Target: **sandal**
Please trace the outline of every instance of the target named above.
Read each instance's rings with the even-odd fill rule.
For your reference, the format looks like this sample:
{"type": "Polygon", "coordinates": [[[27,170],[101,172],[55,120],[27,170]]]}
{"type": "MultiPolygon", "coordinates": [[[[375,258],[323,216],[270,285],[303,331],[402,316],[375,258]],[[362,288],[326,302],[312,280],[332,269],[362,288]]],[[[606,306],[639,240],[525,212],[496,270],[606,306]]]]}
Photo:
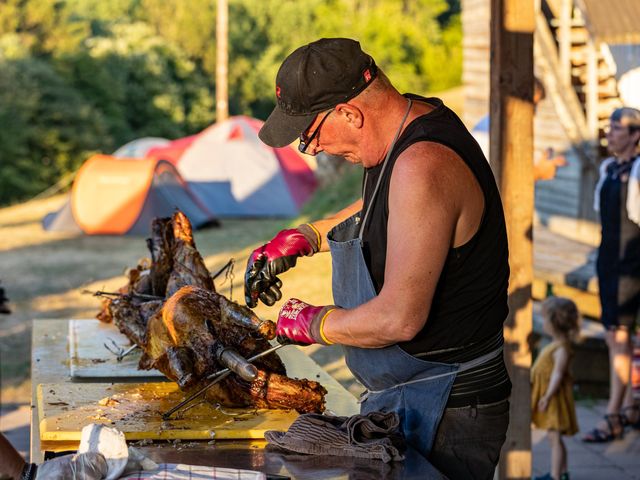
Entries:
{"type": "Polygon", "coordinates": [[[607,414],[603,417],[607,424],[608,430],[601,429],[596,427],[586,434],[581,440],[588,443],[606,443],[618,439],[622,439],[624,435],[624,420],[622,415],[613,413],[615,414],[607,414]],[[619,428],[619,432],[615,433],[615,426],[619,428]]]}
{"type": "Polygon", "coordinates": [[[640,405],[631,405],[633,406],[623,407],[620,414],[622,422],[623,427],[628,426],[635,430],[640,430],[640,405]],[[631,421],[631,417],[635,418],[635,421],[631,421]],[[630,416],[628,412],[634,412],[630,416]]]}

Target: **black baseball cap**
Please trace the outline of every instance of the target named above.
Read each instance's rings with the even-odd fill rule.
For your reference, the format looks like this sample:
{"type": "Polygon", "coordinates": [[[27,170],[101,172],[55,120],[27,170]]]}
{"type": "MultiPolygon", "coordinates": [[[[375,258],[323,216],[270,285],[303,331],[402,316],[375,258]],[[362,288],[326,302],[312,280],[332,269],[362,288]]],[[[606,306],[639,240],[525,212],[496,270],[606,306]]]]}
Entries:
{"type": "Polygon", "coordinates": [[[317,114],[332,108],[355,97],[361,92],[376,78],[378,70],[373,58],[361,50],[359,42],[345,38],[323,38],[297,49],[286,58],[279,69],[276,79],[276,95],[277,105],[259,132],[260,140],[273,147],[283,147],[294,141],[312,122],[317,114]]]}

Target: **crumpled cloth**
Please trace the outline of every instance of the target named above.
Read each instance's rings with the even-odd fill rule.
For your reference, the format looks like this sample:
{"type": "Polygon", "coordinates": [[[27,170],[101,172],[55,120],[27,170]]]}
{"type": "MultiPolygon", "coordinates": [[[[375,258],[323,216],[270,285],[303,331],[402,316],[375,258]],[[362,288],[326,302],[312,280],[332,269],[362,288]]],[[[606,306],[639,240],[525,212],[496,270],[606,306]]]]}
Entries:
{"type": "Polygon", "coordinates": [[[38,480],[65,480],[69,479],[88,480],[98,480],[106,478],[108,470],[108,466],[104,456],[96,452],[88,452],[58,457],[42,463],[37,469],[35,478],[38,480]]]}
{"type": "Polygon", "coordinates": [[[381,460],[386,463],[405,459],[401,452],[405,450],[405,442],[399,428],[399,416],[394,412],[370,412],[364,415],[355,415],[350,417],[315,414],[302,414],[297,418],[286,432],[278,431],[265,431],[265,438],[269,443],[285,450],[312,455],[328,455],[345,456],[381,460]]]}
{"type": "Polygon", "coordinates": [[[262,472],[215,467],[178,464],[159,464],[157,469],[130,473],[119,478],[122,480],[266,480],[266,475],[262,472]]]}

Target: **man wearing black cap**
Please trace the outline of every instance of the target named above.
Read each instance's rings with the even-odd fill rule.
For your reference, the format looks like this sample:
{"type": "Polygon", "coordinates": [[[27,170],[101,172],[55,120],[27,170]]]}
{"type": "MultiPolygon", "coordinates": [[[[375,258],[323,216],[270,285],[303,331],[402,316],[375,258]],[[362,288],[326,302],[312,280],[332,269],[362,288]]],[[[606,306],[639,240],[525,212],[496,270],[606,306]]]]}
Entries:
{"type": "Polygon", "coordinates": [[[343,344],[348,367],[367,389],[362,398],[362,413],[379,410],[398,412],[407,441],[450,478],[492,478],[508,424],[508,399],[511,387],[503,359],[503,322],[507,315],[508,255],[504,216],[496,184],[482,151],[456,115],[437,99],[399,93],[356,40],[322,39],[297,49],[283,62],[276,79],[276,107],[260,132],[261,140],[276,148],[300,139],[299,151],[312,155],[322,151],[364,166],[363,199],[330,218],[282,231],[250,255],[245,276],[245,302],[253,308],[259,300],[270,306],[281,298],[279,275],[296,265],[297,258],[329,250],[332,256],[334,306],[314,306],[295,298],[285,302],[279,314],[277,332],[301,344],[343,344]]]}

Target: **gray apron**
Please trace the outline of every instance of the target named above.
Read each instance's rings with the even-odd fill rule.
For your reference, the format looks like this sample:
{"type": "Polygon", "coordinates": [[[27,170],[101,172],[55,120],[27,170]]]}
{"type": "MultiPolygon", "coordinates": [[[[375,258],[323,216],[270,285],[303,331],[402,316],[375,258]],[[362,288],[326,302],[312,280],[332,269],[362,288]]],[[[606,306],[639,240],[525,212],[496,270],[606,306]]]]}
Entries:
{"type": "MultiPolygon", "coordinates": [[[[353,374],[367,389],[360,400],[362,414],[374,411],[395,411],[400,415],[402,431],[408,443],[427,458],[432,447],[436,432],[457,373],[477,366],[501,354],[502,348],[462,364],[446,364],[421,360],[409,354],[396,344],[383,348],[363,348],[344,346],[346,363],[353,374]]],[[[362,233],[369,211],[360,222],[360,212],[335,226],[327,236],[332,258],[332,286],[334,302],[339,307],[351,309],[368,302],[377,295],[362,252],[362,233]]],[[[372,205],[400,130],[389,149],[370,203],[372,205]]]]}

